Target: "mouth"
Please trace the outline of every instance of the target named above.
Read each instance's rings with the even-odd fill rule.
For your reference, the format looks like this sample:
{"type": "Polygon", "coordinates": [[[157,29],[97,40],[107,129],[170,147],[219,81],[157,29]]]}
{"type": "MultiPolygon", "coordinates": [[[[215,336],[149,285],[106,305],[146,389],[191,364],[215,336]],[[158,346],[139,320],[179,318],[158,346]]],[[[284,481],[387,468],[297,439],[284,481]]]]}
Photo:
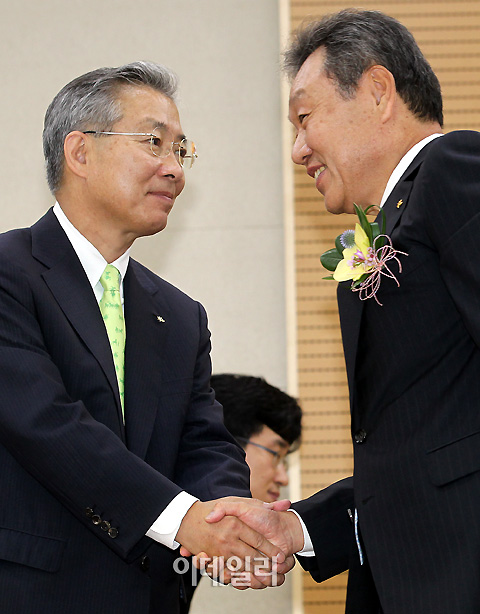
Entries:
{"type": "Polygon", "coordinates": [[[163,197],[173,201],[174,199],[174,195],[172,192],[164,191],[151,191],[150,194],[151,194],[158,197],[163,197]]]}
{"type": "Polygon", "coordinates": [[[149,191],[149,195],[155,198],[159,203],[162,202],[170,208],[172,208],[175,200],[175,196],[172,192],[164,191],[149,191]]]}
{"type": "Polygon", "coordinates": [[[277,501],[279,499],[280,493],[277,491],[268,491],[268,494],[271,500],[271,502],[277,501]]]}
{"type": "Polygon", "coordinates": [[[318,191],[323,194],[324,193],[322,190],[321,185],[327,166],[323,164],[318,168],[314,172],[313,176],[315,180],[315,186],[318,191]]]}
{"type": "Polygon", "coordinates": [[[327,168],[326,165],[323,165],[317,169],[314,174],[314,177],[316,181],[318,178],[326,169],[327,168]]]}

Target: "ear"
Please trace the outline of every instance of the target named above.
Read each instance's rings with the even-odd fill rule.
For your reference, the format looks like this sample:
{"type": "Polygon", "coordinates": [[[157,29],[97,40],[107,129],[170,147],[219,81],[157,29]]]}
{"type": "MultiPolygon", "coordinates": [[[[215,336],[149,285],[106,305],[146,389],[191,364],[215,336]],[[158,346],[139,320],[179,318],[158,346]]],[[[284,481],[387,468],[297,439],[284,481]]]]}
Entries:
{"type": "Polygon", "coordinates": [[[65,164],[69,171],[78,177],[85,178],[87,171],[87,138],[85,134],[79,131],[71,131],[66,137],[64,143],[64,148],[65,164]]]}
{"type": "Polygon", "coordinates": [[[367,83],[377,109],[381,113],[382,121],[385,122],[392,116],[393,108],[397,98],[397,94],[395,84],[395,80],[391,72],[381,65],[376,65],[367,70],[366,75],[367,83]]]}

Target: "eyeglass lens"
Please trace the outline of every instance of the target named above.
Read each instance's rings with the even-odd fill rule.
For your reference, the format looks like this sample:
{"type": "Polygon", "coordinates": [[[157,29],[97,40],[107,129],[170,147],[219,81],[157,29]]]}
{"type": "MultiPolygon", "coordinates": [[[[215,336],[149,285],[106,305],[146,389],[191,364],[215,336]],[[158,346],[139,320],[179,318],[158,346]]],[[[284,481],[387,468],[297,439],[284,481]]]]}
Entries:
{"type": "Polygon", "coordinates": [[[186,138],[179,142],[174,142],[171,134],[169,131],[156,128],[152,133],[150,141],[151,150],[154,155],[158,157],[167,157],[173,149],[174,154],[183,168],[190,168],[193,164],[197,156],[194,142],[186,138]]]}

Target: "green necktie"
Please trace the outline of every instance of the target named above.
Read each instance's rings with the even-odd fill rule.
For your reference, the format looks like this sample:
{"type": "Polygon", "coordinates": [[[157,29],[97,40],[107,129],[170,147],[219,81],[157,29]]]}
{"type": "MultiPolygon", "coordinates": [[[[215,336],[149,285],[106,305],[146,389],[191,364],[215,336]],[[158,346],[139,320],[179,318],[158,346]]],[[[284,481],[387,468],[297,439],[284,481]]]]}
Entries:
{"type": "Polygon", "coordinates": [[[123,416],[124,414],[124,361],[125,339],[125,326],[120,291],[120,272],[112,265],[108,263],[100,279],[104,292],[100,301],[99,305],[105,324],[112,351],[113,357],[118,383],[123,416]]]}

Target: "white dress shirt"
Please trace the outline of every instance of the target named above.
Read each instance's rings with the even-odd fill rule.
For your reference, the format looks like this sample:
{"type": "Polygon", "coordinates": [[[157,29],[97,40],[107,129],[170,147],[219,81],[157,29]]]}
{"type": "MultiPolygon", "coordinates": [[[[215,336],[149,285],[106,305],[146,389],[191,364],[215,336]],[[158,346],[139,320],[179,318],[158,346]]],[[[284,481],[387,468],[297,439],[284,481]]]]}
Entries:
{"type": "MultiPolygon", "coordinates": [[[[98,303],[100,301],[104,290],[99,279],[108,263],[100,253],[73,225],[62,210],[57,201],[52,209],[67,236],[83,267],[98,303]]],[[[190,508],[198,499],[183,491],[172,500],[147,532],[147,536],[173,549],[177,548],[179,544],[175,541],[176,534],[185,515],[190,508]]],[[[120,271],[120,289],[122,304],[124,304],[123,291],[123,280],[127,270],[130,256],[130,249],[129,249],[111,264],[120,271]]]]}

